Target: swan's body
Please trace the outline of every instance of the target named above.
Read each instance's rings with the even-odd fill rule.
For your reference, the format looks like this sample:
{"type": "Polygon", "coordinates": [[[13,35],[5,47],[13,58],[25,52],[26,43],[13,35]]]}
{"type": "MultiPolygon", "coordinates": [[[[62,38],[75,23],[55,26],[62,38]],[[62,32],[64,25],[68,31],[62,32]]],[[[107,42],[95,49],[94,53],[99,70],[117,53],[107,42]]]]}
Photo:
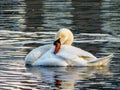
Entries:
{"type": "Polygon", "coordinates": [[[93,55],[90,53],[79,48],[77,48],[73,46],[71,46],[73,39],[73,35],[71,31],[67,29],[61,29],[57,34],[55,37],[56,41],[58,39],[60,39],[60,43],[62,44],[61,47],[56,49],[57,45],[56,47],[52,45],[47,45],[39,47],[33,50],[26,56],[25,60],[25,64],[31,64],[33,66],[39,66],[37,65],[46,66],[94,66],[107,65],[109,62],[112,56],[112,55],[102,58],[97,58],[93,55]]]}
{"type": "Polygon", "coordinates": [[[52,53],[54,52],[54,48],[52,48],[49,50],[36,61],[32,64],[34,65],[38,65],[51,66],[87,66],[87,63],[89,59],[94,59],[95,61],[96,57],[95,57],[91,54],[81,49],[79,49],[75,47],[68,45],[62,45],[58,53],[56,54],[52,53]],[[84,55],[89,56],[89,58],[86,57],[86,59],[84,55]]]}

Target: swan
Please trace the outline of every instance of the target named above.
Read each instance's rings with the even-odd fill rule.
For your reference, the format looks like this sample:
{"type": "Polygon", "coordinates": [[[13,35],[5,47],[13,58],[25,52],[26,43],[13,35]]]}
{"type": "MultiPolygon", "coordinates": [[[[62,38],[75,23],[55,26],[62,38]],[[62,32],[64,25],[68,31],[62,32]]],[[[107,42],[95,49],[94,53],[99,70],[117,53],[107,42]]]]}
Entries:
{"type": "Polygon", "coordinates": [[[74,39],[73,33],[68,29],[67,28],[63,28],[59,30],[55,36],[55,40],[53,44],[55,45],[47,44],[49,45],[44,45],[34,49],[29,53],[28,54],[25,58],[25,65],[40,66],[101,66],[108,65],[113,55],[105,56],[107,57],[98,58],[96,57],[92,54],[91,53],[81,49],[73,46],[71,45],[74,39]]]}

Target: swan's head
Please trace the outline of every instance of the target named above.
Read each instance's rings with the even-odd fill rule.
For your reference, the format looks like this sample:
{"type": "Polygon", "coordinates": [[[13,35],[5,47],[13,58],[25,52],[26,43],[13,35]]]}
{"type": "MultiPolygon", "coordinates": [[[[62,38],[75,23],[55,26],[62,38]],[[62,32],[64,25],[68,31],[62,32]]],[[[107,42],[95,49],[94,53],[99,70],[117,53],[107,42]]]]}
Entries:
{"type": "Polygon", "coordinates": [[[73,38],[73,34],[69,29],[65,28],[62,28],[62,30],[61,28],[55,36],[55,40],[54,45],[56,46],[55,49],[54,54],[55,52],[55,54],[59,51],[61,43],[63,45],[71,45],[73,41],[74,37],[73,38]]]}

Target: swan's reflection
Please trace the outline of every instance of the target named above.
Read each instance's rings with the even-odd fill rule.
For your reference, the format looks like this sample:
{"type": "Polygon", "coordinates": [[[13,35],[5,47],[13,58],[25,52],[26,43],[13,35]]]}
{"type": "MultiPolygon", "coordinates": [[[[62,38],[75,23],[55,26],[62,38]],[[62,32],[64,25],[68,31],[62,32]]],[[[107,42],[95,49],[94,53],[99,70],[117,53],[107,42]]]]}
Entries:
{"type": "Polygon", "coordinates": [[[74,90],[76,82],[82,80],[88,79],[92,77],[96,77],[96,74],[99,74],[106,75],[110,73],[108,67],[30,67],[26,69],[27,72],[31,72],[32,73],[42,80],[42,82],[46,83],[52,87],[58,88],[61,89],[74,90]]]}

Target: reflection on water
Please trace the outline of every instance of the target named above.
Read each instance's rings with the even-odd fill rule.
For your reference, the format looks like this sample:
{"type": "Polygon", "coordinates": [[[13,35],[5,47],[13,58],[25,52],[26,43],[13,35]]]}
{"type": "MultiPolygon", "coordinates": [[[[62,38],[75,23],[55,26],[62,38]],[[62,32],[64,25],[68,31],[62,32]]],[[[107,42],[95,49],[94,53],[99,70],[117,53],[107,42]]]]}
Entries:
{"type": "Polygon", "coordinates": [[[39,31],[43,30],[48,31],[59,29],[65,27],[71,28],[72,26],[72,19],[73,15],[71,14],[73,9],[71,0],[63,1],[53,0],[52,2],[48,0],[40,1],[36,0],[31,2],[26,0],[27,7],[26,10],[26,16],[27,16],[26,20],[26,24],[29,29],[29,30],[27,29],[26,31],[32,30],[31,31],[41,30],[39,31]]]}
{"type": "Polygon", "coordinates": [[[0,26],[1,26],[0,29],[2,30],[6,29],[4,30],[10,30],[8,29],[13,30],[17,30],[21,29],[21,30],[25,28],[26,25],[22,24],[25,22],[25,6],[26,6],[25,2],[22,1],[24,0],[18,0],[21,2],[15,1],[17,0],[12,1],[8,0],[5,1],[3,0],[0,1],[1,6],[0,7],[1,7],[0,12],[1,12],[0,19],[0,23],[1,21],[0,26]]]}
{"type": "Polygon", "coordinates": [[[111,90],[120,89],[120,80],[119,76],[120,72],[119,65],[120,67],[120,32],[119,28],[120,20],[120,10],[119,12],[120,1],[118,0],[87,0],[59,0],[61,1],[55,0],[1,0],[0,5],[1,9],[0,10],[1,14],[0,15],[0,89],[3,90],[18,90],[16,89],[23,90],[38,90],[50,90],[59,88],[60,89],[76,90],[83,89],[81,90],[88,89],[109,89],[111,90]],[[111,53],[114,53],[114,57],[110,64],[110,67],[58,67],[60,68],[55,67],[51,67],[47,68],[43,67],[28,67],[30,68],[24,66],[24,58],[27,53],[35,47],[47,44],[53,44],[54,36],[58,29],[63,28],[61,27],[66,27],[72,30],[74,34],[75,38],[73,45],[81,48],[91,52],[98,57],[106,56],[111,53]]]}
{"type": "Polygon", "coordinates": [[[72,24],[72,19],[70,19],[74,16],[71,14],[73,7],[72,9],[72,4],[71,0],[68,0],[63,2],[56,0],[52,0],[55,1],[51,3],[51,1],[47,0],[44,2],[43,3],[43,12],[42,16],[44,17],[43,21],[43,25],[42,26],[48,30],[56,30],[56,28],[60,29],[59,28],[67,27],[71,28],[70,27],[72,24]]]}
{"type": "MultiPolygon", "coordinates": [[[[106,76],[110,74],[109,69],[108,71],[108,67],[78,67],[80,68],[76,67],[33,67],[35,68],[32,67],[28,68],[27,67],[27,72],[31,72],[33,74],[38,77],[40,76],[42,80],[43,81],[49,85],[51,85],[54,89],[56,86],[56,88],[71,90],[75,90],[76,87],[77,89],[77,84],[79,84],[79,80],[81,84],[82,82],[84,83],[88,83],[87,87],[89,87],[87,88],[91,87],[91,83],[89,83],[87,82],[89,82],[89,79],[94,79],[100,75],[105,78],[106,76]]],[[[82,84],[79,88],[83,89],[81,88],[83,88],[82,84]]],[[[106,83],[106,81],[103,82],[106,83]]],[[[102,82],[101,85],[103,84],[102,82]]]]}
{"type": "Polygon", "coordinates": [[[73,7],[75,8],[73,13],[72,13],[74,16],[73,21],[75,25],[75,31],[77,30],[76,34],[77,33],[83,32],[87,33],[95,33],[95,32],[99,33],[103,32],[101,30],[101,20],[100,13],[101,1],[99,0],[95,1],[91,0],[87,0],[87,1],[82,0],[80,1],[73,2],[73,7]],[[92,32],[91,31],[92,29],[92,32]]]}
{"type": "MultiPolygon", "coordinates": [[[[116,36],[119,34],[120,34],[119,30],[120,26],[119,27],[120,21],[120,17],[119,19],[120,13],[119,9],[120,11],[119,7],[120,3],[116,1],[111,1],[106,3],[102,2],[101,4],[101,8],[102,10],[101,11],[102,15],[101,13],[102,23],[102,30],[105,30],[103,31],[108,32],[116,36]]],[[[102,1],[106,1],[108,0],[104,0],[102,1]]]]}
{"type": "Polygon", "coordinates": [[[18,61],[2,61],[0,64],[0,85],[0,89],[3,90],[31,90],[32,87],[32,90],[48,90],[59,89],[64,90],[62,89],[69,90],[88,89],[113,89],[113,90],[117,89],[119,90],[119,76],[118,71],[114,72],[116,71],[114,70],[119,70],[118,67],[110,68],[109,70],[109,67],[24,67],[24,62],[18,61]]]}

